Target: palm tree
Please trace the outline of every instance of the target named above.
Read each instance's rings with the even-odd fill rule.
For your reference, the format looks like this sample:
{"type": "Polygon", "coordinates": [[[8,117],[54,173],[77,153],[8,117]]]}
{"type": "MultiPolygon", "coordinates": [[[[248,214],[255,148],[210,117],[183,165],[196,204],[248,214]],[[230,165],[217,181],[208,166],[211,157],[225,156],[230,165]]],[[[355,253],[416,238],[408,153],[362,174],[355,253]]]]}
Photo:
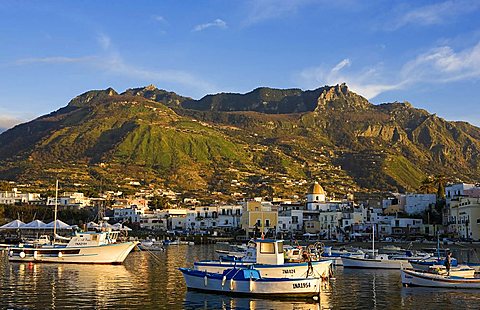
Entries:
{"type": "Polygon", "coordinates": [[[433,178],[429,176],[430,177],[426,177],[422,182],[419,188],[419,190],[420,192],[428,194],[429,193],[434,193],[435,191],[435,187],[433,178]]]}
{"type": "Polygon", "coordinates": [[[447,182],[447,178],[443,175],[436,175],[434,179],[434,184],[436,185],[437,189],[437,199],[445,199],[445,186],[447,182]]]}

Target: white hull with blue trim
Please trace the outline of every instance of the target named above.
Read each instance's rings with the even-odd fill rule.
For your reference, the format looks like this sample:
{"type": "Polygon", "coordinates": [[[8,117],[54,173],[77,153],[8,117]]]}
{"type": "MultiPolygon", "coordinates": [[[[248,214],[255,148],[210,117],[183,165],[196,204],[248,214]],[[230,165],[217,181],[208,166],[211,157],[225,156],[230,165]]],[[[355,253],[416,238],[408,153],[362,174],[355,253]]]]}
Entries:
{"type": "Polygon", "coordinates": [[[263,277],[278,278],[291,278],[306,277],[308,270],[310,275],[312,274],[321,277],[329,277],[332,260],[320,261],[311,262],[311,266],[313,269],[313,274],[309,267],[309,263],[286,263],[277,265],[273,264],[258,264],[242,262],[236,262],[206,261],[194,262],[194,270],[205,271],[211,273],[222,274],[226,269],[233,268],[245,268],[252,267],[258,270],[263,277]]]}
{"type": "Polygon", "coordinates": [[[401,274],[402,280],[402,284],[405,286],[419,286],[426,287],[449,288],[474,289],[480,289],[480,278],[466,278],[454,276],[448,276],[419,271],[409,270],[402,270],[401,274]]]}
{"type": "Polygon", "coordinates": [[[321,283],[321,279],[317,277],[311,278],[265,278],[255,269],[226,269],[223,274],[211,273],[185,268],[179,268],[183,275],[188,289],[199,290],[220,293],[242,295],[269,296],[298,297],[311,297],[319,295],[321,283]]]}

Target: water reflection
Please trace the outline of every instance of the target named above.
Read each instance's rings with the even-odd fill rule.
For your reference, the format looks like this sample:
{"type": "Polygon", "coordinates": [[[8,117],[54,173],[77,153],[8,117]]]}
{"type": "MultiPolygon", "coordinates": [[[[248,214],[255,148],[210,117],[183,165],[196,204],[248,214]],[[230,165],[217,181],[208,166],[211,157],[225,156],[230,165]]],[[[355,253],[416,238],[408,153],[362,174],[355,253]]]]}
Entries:
{"type": "Polygon", "coordinates": [[[257,298],[235,297],[225,295],[205,293],[193,291],[187,291],[183,305],[185,309],[240,309],[244,310],[263,309],[296,309],[301,310],[320,309],[329,309],[329,306],[315,302],[312,300],[281,300],[257,298]]]}
{"type": "Polygon", "coordinates": [[[123,265],[80,265],[8,263],[6,254],[0,252],[0,309],[10,308],[47,309],[90,309],[94,308],[135,309],[307,309],[410,309],[437,308],[480,309],[480,295],[479,291],[459,290],[447,290],[416,288],[402,288],[400,280],[400,272],[396,270],[361,270],[337,268],[334,273],[336,278],[330,285],[323,288],[319,304],[309,300],[285,300],[236,297],[187,291],[182,275],[176,268],[181,267],[191,267],[194,261],[214,258],[214,246],[171,246],[164,252],[159,252],[152,255],[146,252],[136,252],[129,255],[123,265]]]}

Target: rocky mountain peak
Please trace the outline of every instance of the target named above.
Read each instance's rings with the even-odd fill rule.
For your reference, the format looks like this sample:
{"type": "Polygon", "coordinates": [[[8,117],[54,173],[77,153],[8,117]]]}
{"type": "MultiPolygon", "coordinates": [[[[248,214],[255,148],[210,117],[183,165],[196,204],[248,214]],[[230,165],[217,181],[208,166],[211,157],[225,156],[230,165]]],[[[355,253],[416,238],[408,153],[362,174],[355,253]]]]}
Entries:
{"type": "Polygon", "coordinates": [[[76,97],[70,101],[68,105],[70,106],[79,107],[84,107],[88,106],[92,104],[92,102],[99,102],[106,98],[118,95],[118,93],[112,88],[110,87],[104,90],[94,90],[86,92],[76,97]]]}
{"type": "Polygon", "coordinates": [[[317,106],[315,111],[319,111],[328,109],[345,111],[346,110],[357,110],[366,109],[372,106],[367,99],[354,93],[348,90],[348,86],[344,83],[333,86],[325,88],[318,98],[317,102],[317,106]]]}

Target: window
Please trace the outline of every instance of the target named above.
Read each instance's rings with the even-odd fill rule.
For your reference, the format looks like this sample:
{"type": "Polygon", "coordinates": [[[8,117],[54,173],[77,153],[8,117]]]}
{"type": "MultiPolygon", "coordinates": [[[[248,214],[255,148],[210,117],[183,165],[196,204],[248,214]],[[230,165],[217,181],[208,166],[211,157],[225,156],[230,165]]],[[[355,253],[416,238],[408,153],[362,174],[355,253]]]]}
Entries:
{"type": "MultiPolygon", "coordinates": [[[[260,245],[260,253],[267,254],[275,254],[275,243],[271,243],[261,242],[260,245]]],[[[283,249],[283,244],[282,247],[283,249]]]]}
{"type": "Polygon", "coordinates": [[[279,242],[277,243],[278,249],[277,253],[283,253],[283,242],[279,242]]]}
{"type": "Polygon", "coordinates": [[[270,225],[270,220],[266,219],[265,224],[266,227],[269,227],[270,225]]]}
{"type": "Polygon", "coordinates": [[[259,219],[257,219],[256,225],[257,227],[261,227],[261,220],[259,219]]]}

